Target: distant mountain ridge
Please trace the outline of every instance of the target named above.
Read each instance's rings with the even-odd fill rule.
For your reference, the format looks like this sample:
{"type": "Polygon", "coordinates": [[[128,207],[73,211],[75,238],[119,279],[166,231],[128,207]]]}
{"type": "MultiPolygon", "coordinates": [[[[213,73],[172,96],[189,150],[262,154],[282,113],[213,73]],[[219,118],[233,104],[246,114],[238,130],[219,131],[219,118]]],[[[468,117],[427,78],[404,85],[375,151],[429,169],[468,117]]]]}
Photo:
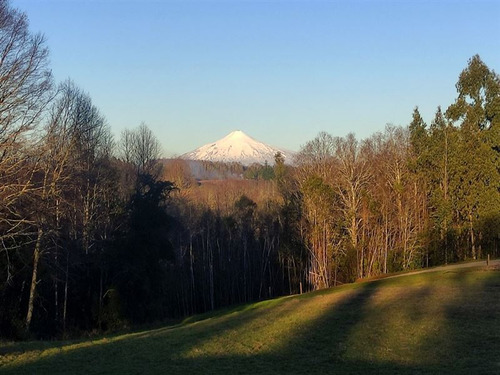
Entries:
{"type": "Polygon", "coordinates": [[[248,166],[255,163],[263,164],[267,163],[273,166],[276,153],[280,152],[284,157],[286,164],[291,164],[294,154],[294,152],[269,145],[265,143],[258,141],[239,130],[236,130],[219,140],[202,146],[190,152],[184,154],[180,156],[181,159],[190,160],[202,160],[216,162],[225,162],[223,163],[238,162],[245,166],[248,166]]]}

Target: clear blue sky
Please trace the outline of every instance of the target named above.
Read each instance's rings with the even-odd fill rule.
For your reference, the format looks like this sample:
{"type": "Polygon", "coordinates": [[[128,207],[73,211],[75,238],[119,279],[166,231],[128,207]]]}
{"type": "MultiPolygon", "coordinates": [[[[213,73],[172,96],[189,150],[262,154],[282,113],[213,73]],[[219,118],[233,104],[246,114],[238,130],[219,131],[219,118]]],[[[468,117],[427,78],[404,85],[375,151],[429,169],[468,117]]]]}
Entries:
{"type": "Polygon", "coordinates": [[[413,108],[418,105],[425,120],[430,122],[438,105],[447,106],[456,98],[455,84],[468,59],[477,53],[490,68],[500,72],[500,1],[272,1],[213,1],[11,0],[12,5],[28,13],[32,30],[45,34],[51,53],[51,64],[56,80],[60,82],[69,77],[90,95],[117,135],[122,129],[137,127],[143,120],[162,141],[166,156],[181,154],[239,129],[264,142],[295,150],[323,130],[340,137],[352,131],[361,139],[385,128],[385,124],[408,125],[413,108]]]}

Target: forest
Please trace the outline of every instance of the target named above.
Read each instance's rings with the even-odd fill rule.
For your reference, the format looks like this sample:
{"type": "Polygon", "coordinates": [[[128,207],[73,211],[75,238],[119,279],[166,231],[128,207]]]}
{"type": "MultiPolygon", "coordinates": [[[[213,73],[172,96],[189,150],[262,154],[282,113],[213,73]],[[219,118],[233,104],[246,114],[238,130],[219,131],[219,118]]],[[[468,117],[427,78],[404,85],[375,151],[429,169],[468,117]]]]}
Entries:
{"type": "Polygon", "coordinates": [[[457,79],[455,102],[436,108],[435,117],[427,124],[416,106],[406,126],[387,125],[385,130],[360,141],[353,133],[340,138],[323,131],[301,148],[292,167],[277,153],[274,166],[230,167],[243,173],[241,179],[194,181],[183,162],[162,163],[160,142],[145,123],[124,132],[115,140],[110,125],[89,96],[72,81],[55,82],[50,69],[48,48],[42,35],[31,33],[26,15],[2,0],[0,11],[0,338],[14,339],[71,337],[175,319],[227,306],[326,288],[373,276],[467,260],[499,256],[500,234],[500,77],[476,55],[471,57],[457,79]]]}

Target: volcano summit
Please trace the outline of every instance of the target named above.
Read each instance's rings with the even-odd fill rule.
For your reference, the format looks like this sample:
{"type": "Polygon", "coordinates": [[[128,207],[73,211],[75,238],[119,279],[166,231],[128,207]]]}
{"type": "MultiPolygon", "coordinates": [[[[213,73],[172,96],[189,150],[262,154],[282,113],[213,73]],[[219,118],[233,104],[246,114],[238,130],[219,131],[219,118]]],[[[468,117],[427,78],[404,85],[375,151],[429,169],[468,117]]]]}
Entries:
{"type": "Polygon", "coordinates": [[[271,165],[274,163],[275,156],[278,151],[283,155],[286,163],[291,164],[294,153],[280,148],[274,147],[258,141],[239,130],[236,130],[219,140],[200,147],[195,150],[182,155],[181,158],[188,160],[199,160],[217,162],[238,162],[246,166],[256,163],[263,164],[267,163],[271,165]]]}

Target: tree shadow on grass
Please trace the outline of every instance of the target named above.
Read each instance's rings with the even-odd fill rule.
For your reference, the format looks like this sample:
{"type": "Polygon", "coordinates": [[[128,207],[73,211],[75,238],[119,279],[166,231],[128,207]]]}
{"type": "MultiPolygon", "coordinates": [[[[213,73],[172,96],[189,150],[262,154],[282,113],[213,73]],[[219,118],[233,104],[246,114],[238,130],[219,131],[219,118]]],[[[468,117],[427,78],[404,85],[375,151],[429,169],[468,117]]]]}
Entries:
{"type": "Polygon", "coordinates": [[[254,310],[218,317],[171,330],[155,330],[123,337],[119,340],[109,340],[97,345],[58,351],[16,367],[0,369],[6,373],[142,373],[146,374],[227,373],[235,374],[258,373],[286,373],[291,374],[318,373],[362,374],[369,373],[388,374],[499,373],[498,358],[500,351],[500,324],[498,319],[500,287],[500,272],[489,272],[478,276],[473,271],[429,276],[410,276],[406,282],[385,280],[355,285],[345,296],[334,303],[321,304],[322,309],[304,324],[291,327],[284,334],[283,341],[264,350],[233,351],[229,348],[227,353],[198,350],[205,345],[234,338],[234,346],[249,344],[237,342],[239,330],[249,327],[260,329],[256,322],[267,319],[270,325],[274,319],[285,319],[287,315],[308,304],[312,299],[329,298],[336,292],[328,291],[291,298],[282,304],[264,305],[254,310]]]}
{"type": "Polygon", "coordinates": [[[470,271],[458,272],[453,275],[454,282],[462,287],[460,294],[454,303],[447,306],[446,311],[446,321],[449,332],[449,340],[452,346],[450,351],[454,354],[454,359],[449,364],[450,373],[500,374],[500,267],[488,267],[480,271],[474,272],[470,271]]]}
{"type": "MultiPolygon", "coordinates": [[[[192,328],[192,324],[228,316],[234,313],[254,311],[258,309],[263,305],[271,306],[279,302],[279,300],[287,297],[282,297],[274,300],[263,301],[258,303],[236,305],[218,310],[206,312],[188,317],[176,323],[168,324],[155,323],[144,327],[138,326],[124,332],[118,331],[94,337],[90,337],[66,340],[40,341],[21,341],[0,343],[0,357],[8,355],[20,355],[27,352],[33,351],[40,352],[44,350],[53,351],[62,350],[65,348],[77,348],[90,346],[98,343],[105,344],[130,339],[138,339],[161,334],[171,330],[181,328],[188,325],[192,328]]],[[[257,315],[246,316],[243,318],[251,318],[257,315]]]]}
{"type": "Polygon", "coordinates": [[[140,367],[139,373],[150,373],[148,363],[157,362],[162,367],[166,364],[172,363],[184,353],[197,345],[227,331],[235,331],[264,315],[272,316],[275,309],[281,299],[265,301],[254,304],[238,306],[218,312],[203,314],[195,319],[190,319],[186,324],[121,335],[112,336],[94,340],[80,340],[72,342],[41,342],[15,343],[1,348],[0,367],[0,373],[83,373],[87,374],[116,373],[122,372],[123,368],[131,370],[140,367]],[[18,362],[15,366],[10,366],[8,355],[18,362]],[[143,363],[137,363],[137,358],[143,358],[143,363]],[[59,366],[67,361],[67,365],[59,366]],[[126,364],[130,362],[130,367],[126,364]]]}

